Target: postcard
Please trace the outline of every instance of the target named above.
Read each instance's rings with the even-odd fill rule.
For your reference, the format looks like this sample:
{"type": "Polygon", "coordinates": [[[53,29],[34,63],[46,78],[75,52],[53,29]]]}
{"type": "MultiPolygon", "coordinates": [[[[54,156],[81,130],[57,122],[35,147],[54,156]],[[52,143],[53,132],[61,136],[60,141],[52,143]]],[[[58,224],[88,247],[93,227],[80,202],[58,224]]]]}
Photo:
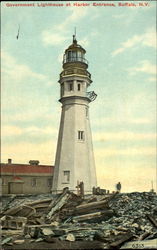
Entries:
{"type": "MultiPolygon", "coordinates": [[[[124,198],[128,204],[136,200],[145,199],[144,192],[153,195],[151,209],[155,203],[157,188],[156,144],[156,1],[57,1],[2,1],[1,36],[2,57],[1,74],[2,78],[1,91],[1,127],[2,190],[2,194],[30,194],[34,195],[46,194],[59,193],[64,189],[67,196],[66,187],[75,195],[83,189],[83,195],[96,192],[113,197],[117,191],[129,198],[124,198]]],[[[149,227],[141,229],[143,234],[150,231],[149,235],[155,235],[155,227],[156,223],[155,212],[150,215],[149,222],[144,225],[149,227]]],[[[135,231],[134,233],[140,237],[139,225],[137,221],[132,221],[135,231]]],[[[66,236],[70,242],[78,237],[73,232],[73,236],[66,236]]],[[[148,247],[147,243],[140,243],[142,248],[148,247]]],[[[126,241],[133,238],[126,234],[126,241]]],[[[117,207],[113,199],[113,206],[117,207]]],[[[80,213],[74,216],[80,217],[80,213]]],[[[49,220],[54,213],[50,214],[49,220]]],[[[77,210],[82,211],[84,207],[77,210]]],[[[155,240],[153,236],[150,240],[155,240]]]]}

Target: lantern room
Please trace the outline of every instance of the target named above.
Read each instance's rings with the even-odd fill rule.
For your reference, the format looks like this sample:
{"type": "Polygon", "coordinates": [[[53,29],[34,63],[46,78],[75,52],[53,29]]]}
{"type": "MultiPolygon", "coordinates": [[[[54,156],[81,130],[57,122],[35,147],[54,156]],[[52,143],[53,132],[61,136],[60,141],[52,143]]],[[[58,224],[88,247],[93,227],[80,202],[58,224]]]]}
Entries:
{"type": "Polygon", "coordinates": [[[69,46],[68,49],[65,50],[65,53],[63,57],[63,64],[75,62],[80,62],[85,64],[88,65],[88,61],[85,58],[85,53],[86,53],[85,49],[80,46],[77,42],[75,35],[73,35],[73,41],[72,45],[69,46]]]}

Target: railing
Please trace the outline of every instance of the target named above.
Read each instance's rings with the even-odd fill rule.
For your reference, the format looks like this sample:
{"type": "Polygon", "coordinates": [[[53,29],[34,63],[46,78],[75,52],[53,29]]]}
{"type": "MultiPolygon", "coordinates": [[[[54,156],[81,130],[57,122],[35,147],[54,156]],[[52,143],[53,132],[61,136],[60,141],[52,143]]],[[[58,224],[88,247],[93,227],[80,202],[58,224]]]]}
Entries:
{"type": "Polygon", "coordinates": [[[64,63],[73,62],[82,62],[86,64],[88,64],[88,62],[85,58],[81,57],[73,57],[69,58],[64,58],[63,61],[63,65],[64,63]]]}
{"type": "Polygon", "coordinates": [[[91,92],[86,92],[87,97],[92,101],[94,101],[96,99],[97,95],[94,91],[89,91],[91,92]]]}

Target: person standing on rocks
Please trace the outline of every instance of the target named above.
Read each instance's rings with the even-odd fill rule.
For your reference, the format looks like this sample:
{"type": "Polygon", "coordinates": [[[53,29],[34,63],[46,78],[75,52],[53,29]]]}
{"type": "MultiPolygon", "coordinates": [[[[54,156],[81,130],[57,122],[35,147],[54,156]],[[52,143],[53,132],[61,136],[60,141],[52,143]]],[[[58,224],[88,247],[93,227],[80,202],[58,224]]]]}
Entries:
{"type": "Polygon", "coordinates": [[[121,183],[119,181],[116,185],[117,192],[121,193],[120,192],[121,188],[121,183]]]}

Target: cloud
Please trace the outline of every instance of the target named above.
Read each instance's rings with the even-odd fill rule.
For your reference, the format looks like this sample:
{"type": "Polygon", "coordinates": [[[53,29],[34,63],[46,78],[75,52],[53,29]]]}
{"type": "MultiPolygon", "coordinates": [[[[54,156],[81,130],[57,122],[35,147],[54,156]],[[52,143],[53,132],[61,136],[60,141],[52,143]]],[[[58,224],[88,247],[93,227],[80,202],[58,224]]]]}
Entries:
{"type": "Polygon", "coordinates": [[[58,130],[52,126],[50,128],[49,126],[42,128],[35,126],[31,126],[24,128],[18,127],[20,126],[8,125],[4,125],[3,127],[2,125],[1,131],[2,137],[8,137],[12,136],[25,135],[29,136],[34,135],[38,135],[39,137],[43,134],[47,134],[51,136],[52,134],[55,135],[58,133],[58,130]]]}
{"type": "Polygon", "coordinates": [[[98,185],[102,188],[108,189],[111,191],[115,190],[115,184],[120,181],[122,185],[122,192],[133,192],[137,191],[141,192],[146,191],[150,191],[151,187],[151,181],[153,180],[154,183],[156,183],[155,176],[155,168],[149,166],[144,164],[141,165],[133,163],[128,164],[115,162],[115,163],[101,162],[101,163],[97,165],[97,173],[98,185]]]}
{"type": "MultiPolygon", "coordinates": [[[[70,28],[73,23],[73,27],[75,26],[77,22],[78,22],[88,14],[88,10],[83,8],[81,8],[71,7],[71,8],[67,10],[71,12],[70,13],[63,22],[62,22],[56,26],[53,26],[51,30],[46,30],[42,32],[42,40],[45,46],[46,45],[52,45],[57,46],[62,44],[67,40],[69,39],[69,26],[70,28]]],[[[84,43],[87,44],[87,38],[84,38],[84,43]]]]}
{"type": "Polygon", "coordinates": [[[51,141],[52,146],[54,144],[56,145],[58,133],[58,129],[55,128],[57,127],[51,126],[46,126],[42,128],[41,127],[33,126],[29,126],[25,127],[25,128],[13,125],[5,125],[7,126],[2,126],[1,132],[2,152],[2,156],[10,153],[9,149],[12,148],[12,145],[22,147],[19,153],[21,152],[24,156],[24,152],[23,148],[23,144],[28,144],[31,149],[32,147],[32,153],[34,150],[34,148],[38,148],[38,146],[40,150],[40,145],[44,144],[50,141],[51,141]]]}
{"type": "Polygon", "coordinates": [[[141,124],[139,125],[147,124],[151,124],[152,122],[153,121],[147,118],[133,118],[135,119],[130,119],[128,122],[131,124],[141,124]]]}
{"type": "Polygon", "coordinates": [[[108,124],[123,125],[132,125],[136,124],[138,125],[151,124],[153,123],[153,119],[149,119],[148,117],[144,117],[134,118],[125,116],[119,117],[121,116],[115,116],[113,117],[103,117],[102,119],[102,117],[98,119],[96,119],[91,123],[95,126],[100,126],[102,124],[104,127],[104,124],[108,124]]]}
{"type": "Polygon", "coordinates": [[[126,50],[136,46],[146,46],[156,48],[156,32],[152,29],[148,30],[143,34],[139,35],[134,35],[133,37],[122,43],[120,48],[118,48],[112,52],[112,56],[115,56],[125,51],[126,50]]]}
{"type": "Polygon", "coordinates": [[[152,29],[148,31],[143,35],[142,44],[143,45],[156,48],[156,32],[152,29]]]}
{"type": "Polygon", "coordinates": [[[136,67],[131,68],[128,70],[131,75],[133,75],[137,73],[138,72],[143,72],[149,74],[156,74],[156,65],[153,64],[147,60],[142,60],[144,61],[139,62],[137,66],[136,64],[136,67]]]}
{"type": "Polygon", "coordinates": [[[108,148],[104,147],[103,149],[99,149],[95,150],[95,154],[96,158],[101,159],[105,159],[105,157],[125,156],[154,156],[155,158],[156,152],[156,148],[154,147],[134,147],[128,148],[130,147],[124,149],[120,149],[115,147],[108,148]]]}
{"type": "Polygon", "coordinates": [[[63,53],[60,53],[58,56],[58,62],[61,64],[63,61],[63,53]]]}
{"type": "Polygon", "coordinates": [[[110,189],[111,191],[115,190],[115,185],[119,180],[122,184],[123,192],[145,191],[149,191],[151,187],[150,185],[152,180],[156,183],[155,177],[156,155],[156,151],[155,147],[131,147],[120,149],[114,146],[109,148],[97,149],[95,151],[95,156],[96,168],[97,172],[98,186],[102,188],[110,189]],[[154,161],[150,161],[150,157],[154,157],[154,161]]]}
{"type": "Polygon", "coordinates": [[[85,38],[79,41],[79,44],[80,42],[81,46],[86,47],[88,47],[90,42],[89,41],[89,40],[86,36],[85,38]]]}
{"type": "Polygon", "coordinates": [[[38,147],[34,146],[34,143],[28,142],[23,142],[21,146],[21,142],[17,143],[17,142],[12,144],[6,145],[3,146],[2,149],[1,153],[2,157],[2,162],[6,162],[8,158],[12,158],[13,159],[13,163],[28,163],[30,159],[36,159],[40,161],[40,164],[48,164],[52,165],[54,164],[56,148],[56,141],[49,140],[41,143],[38,143],[38,147]]]}
{"type": "MultiPolygon", "coordinates": [[[[51,113],[50,112],[51,110],[47,107],[42,107],[42,110],[40,110],[40,113],[38,109],[34,110],[27,110],[24,112],[14,112],[14,114],[5,114],[5,116],[3,118],[2,124],[6,124],[7,123],[12,124],[16,122],[20,124],[21,123],[29,122],[34,120],[38,122],[38,126],[43,123],[38,121],[43,121],[43,117],[44,117],[44,121],[46,121],[52,124],[52,122],[56,121],[60,118],[59,117],[58,113],[59,114],[61,110],[60,106],[57,107],[55,107],[55,112],[51,113]]],[[[18,104],[19,106],[19,103],[18,104]]]]}
{"type": "Polygon", "coordinates": [[[151,77],[147,80],[151,82],[156,82],[157,80],[157,78],[155,77],[151,77]]]}
{"type": "Polygon", "coordinates": [[[35,78],[33,79],[40,80],[46,82],[50,81],[49,80],[46,76],[40,73],[34,72],[28,65],[19,63],[13,56],[9,55],[9,53],[5,51],[2,51],[2,77],[5,82],[6,77],[10,78],[9,79],[9,81],[20,82],[20,84],[23,79],[30,79],[35,78]]]}
{"type": "Polygon", "coordinates": [[[14,57],[7,52],[2,50],[2,75],[1,73],[2,82],[1,107],[1,111],[3,116],[2,120],[8,123],[11,120],[23,122],[21,121],[29,121],[29,117],[35,120],[35,117],[41,115],[42,112],[44,116],[48,110],[50,112],[48,108],[53,102],[51,98],[54,92],[48,92],[50,88],[54,83],[53,79],[51,80],[50,76],[45,75],[40,72],[39,73],[32,70],[27,64],[21,63],[14,57]]]}
{"type": "Polygon", "coordinates": [[[7,126],[2,126],[1,129],[1,137],[6,136],[4,137],[8,136],[6,137],[17,135],[21,135],[22,133],[22,129],[21,128],[16,126],[6,125],[7,126]]]}
{"type": "Polygon", "coordinates": [[[152,133],[138,133],[125,131],[123,132],[119,132],[113,133],[107,132],[108,133],[102,132],[97,132],[93,133],[93,140],[96,141],[118,140],[121,141],[129,141],[146,140],[155,140],[156,136],[156,134],[152,133]]]}
{"type": "Polygon", "coordinates": [[[43,43],[46,45],[59,45],[63,43],[67,38],[68,37],[60,33],[56,34],[58,33],[55,33],[55,31],[50,31],[52,32],[48,31],[43,31],[42,36],[43,43]]]}
{"type": "Polygon", "coordinates": [[[122,19],[126,18],[126,14],[122,13],[124,14],[118,14],[112,15],[113,18],[118,19],[122,19]]]}
{"type": "Polygon", "coordinates": [[[87,9],[85,8],[79,8],[73,7],[67,10],[71,11],[70,12],[70,13],[66,19],[61,23],[57,26],[57,29],[61,32],[65,32],[65,31],[69,25],[70,25],[75,22],[75,23],[79,21],[83,18],[89,13],[87,9]]]}

